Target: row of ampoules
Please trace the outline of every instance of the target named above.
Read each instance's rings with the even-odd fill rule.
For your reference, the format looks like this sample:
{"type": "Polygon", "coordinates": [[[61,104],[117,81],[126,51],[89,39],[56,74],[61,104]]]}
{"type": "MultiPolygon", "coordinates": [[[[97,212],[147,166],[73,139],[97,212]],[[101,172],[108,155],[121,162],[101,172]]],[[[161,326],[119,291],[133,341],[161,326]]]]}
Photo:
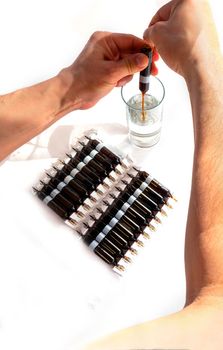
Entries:
{"type": "Polygon", "coordinates": [[[41,181],[34,189],[38,196],[42,200],[61,217],[83,236],[84,240],[95,253],[108,263],[120,270],[124,270],[125,263],[130,261],[130,254],[135,254],[137,251],[136,247],[142,245],[141,237],[148,237],[149,229],[155,230],[157,223],[161,222],[161,215],[165,215],[165,206],[171,207],[172,193],[145,172],[140,171],[128,160],[122,160],[97,140],[85,136],[73,146],[73,150],[64,160],[57,162],[41,181]]]}
{"type": "Polygon", "coordinates": [[[128,162],[123,161],[97,140],[93,140],[85,136],[76,143],[73,147],[73,151],[67,155],[65,159],[57,161],[52,168],[46,171],[45,175],[33,189],[39,198],[62,218],[74,223],[74,220],[71,220],[72,213],[76,212],[80,205],[89,210],[89,206],[85,203],[88,197],[88,202],[97,203],[98,199],[103,194],[105,188],[109,189],[110,185],[109,181],[114,183],[117,179],[117,176],[121,176],[123,172],[127,167],[128,162]]]}
{"type": "MultiPolygon", "coordinates": [[[[125,264],[131,262],[131,255],[137,254],[138,247],[143,246],[144,239],[149,238],[151,231],[156,231],[157,225],[161,223],[162,216],[166,216],[166,207],[172,207],[170,192],[162,186],[159,190],[162,195],[155,191],[152,187],[156,180],[153,179],[145,172],[134,169],[135,173],[133,177],[131,171],[121,180],[103,201],[107,206],[102,206],[95,210],[100,212],[101,216],[91,225],[83,223],[85,227],[84,234],[84,242],[98,255],[109,264],[121,271],[125,269],[125,264]]],[[[95,215],[91,215],[91,218],[95,219],[95,215]]]]}

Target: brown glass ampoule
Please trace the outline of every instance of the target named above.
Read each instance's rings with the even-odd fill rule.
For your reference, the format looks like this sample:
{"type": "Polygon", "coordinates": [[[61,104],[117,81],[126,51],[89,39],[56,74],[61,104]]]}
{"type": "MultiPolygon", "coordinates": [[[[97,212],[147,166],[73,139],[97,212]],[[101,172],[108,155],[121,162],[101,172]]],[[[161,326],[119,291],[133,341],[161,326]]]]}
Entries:
{"type": "Polygon", "coordinates": [[[142,95],[142,121],[145,121],[145,105],[144,101],[146,92],[149,90],[150,78],[152,61],[152,57],[153,53],[151,48],[147,46],[146,46],[141,49],[141,53],[145,54],[149,59],[148,65],[144,70],[140,72],[139,85],[139,90],[141,91],[142,95]]]}

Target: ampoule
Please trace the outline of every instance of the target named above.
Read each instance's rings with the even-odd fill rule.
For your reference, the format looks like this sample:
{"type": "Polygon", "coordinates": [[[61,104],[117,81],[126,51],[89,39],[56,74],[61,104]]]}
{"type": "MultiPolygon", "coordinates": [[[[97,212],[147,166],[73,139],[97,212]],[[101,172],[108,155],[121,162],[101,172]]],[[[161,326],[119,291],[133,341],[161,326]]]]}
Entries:
{"type": "MultiPolygon", "coordinates": [[[[116,166],[120,164],[121,162],[120,158],[113,153],[101,143],[99,141],[95,140],[94,140],[89,141],[85,147],[89,153],[89,155],[92,151],[96,151],[100,157],[99,160],[100,161],[103,163],[103,161],[105,161],[107,166],[108,166],[114,170],[115,170],[116,166]]],[[[83,143],[81,142],[79,143],[83,145],[83,143]]]]}
{"type": "Polygon", "coordinates": [[[85,242],[89,242],[93,241],[100,232],[103,231],[105,232],[108,229],[114,228],[115,231],[120,234],[123,238],[127,240],[131,243],[133,243],[139,235],[140,228],[138,225],[134,226],[129,222],[126,218],[122,217],[118,219],[111,215],[110,215],[107,210],[100,218],[93,226],[93,227],[89,229],[84,238],[85,242]]]}
{"type": "Polygon", "coordinates": [[[83,150],[76,152],[75,158],[76,159],[80,161],[78,162],[82,162],[85,163],[88,168],[93,171],[96,172],[97,176],[102,180],[107,176],[109,175],[109,171],[108,171],[100,165],[92,158],[88,155],[86,156],[83,150]]]}
{"type": "Polygon", "coordinates": [[[128,251],[132,252],[131,247],[130,249],[131,245],[128,242],[128,241],[124,239],[119,235],[114,231],[116,230],[110,230],[106,235],[101,232],[97,235],[95,240],[99,242],[103,239],[103,240],[112,242],[114,244],[119,248],[120,248],[123,255],[125,255],[128,251]]]}
{"type": "Polygon", "coordinates": [[[133,203],[131,205],[132,209],[133,209],[142,216],[144,217],[147,223],[147,224],[155,218],[155,216],[149,208],[144,206],[138,199],[139,198],[134,196],[134,192],[128,191],[132,188],[128,186],[127,186],[126,190],[120,193],[120,199],[124,205],[125,202],[129,203],[133,203]]]}
{"type": "MultiPolygon", "coordinates": [[[[168,203],[169,198],[175,199],[169,190],[165,187],[159,182],[154,178],[151,177],[148,173],[144,171],[139,171],[138,169],[134,169],[138,171],[138,177],[143,179],[148,182],[148,186],[150,188],[162,197],[165,202],[165,204],[169,204],[168,203]],[[147,180],[148,178],[148,181],[147,180]]],[[[129,176],[131,176],[130,174],[129,176]]]]}
{"type": "Polygon", "coordinates": [[[83,174],[81,170],[79,171],[78,169],[74,168],[70,165],[68,164],[64,164],[64,166],[60,169],[62,170],[68,175],[72,176],[75,180],[77,180],[89,191],[93,191],[97,186],[91,179],[84,174],[83,174]]]}
{"type": "Polygon", "coordinates": [[[137,250],[133,248],[132,250],[127,248],[125,250],[122,245],[122,247],[121,247],[117,240],[112,239],[106,236],[99,241],[100,240],[95,240],[91,241],[88,245],[96,254],[100,256],[108,263],[114,266],[118,265],[118,264],[122,258],[125,262],[131,262],[131,260],[127,254],[128,252],[137,254],[137,250]]]}
{"type": "Polygon", "coordinates": [[[56,203],[54,199],[52,197],[48,196],[46,192],[43,190],[39,190],[35,187],[33,187],[34,192],[36,193],[38,198],[40,199],[48,206],[59,216],[63,219],[65,220],[65,219],[69,218],[69,214],[67,213],[66,209],[64,209],[61,205],[61,204],[56,203]]]}
{"type": "MultiPolygon", "coordinates": [[[[113,169],[114,168],[111,162],[110,162],[100,155],[98,151],[93,148],[93,149],[89,146],[88,145],[82,148],[84,149],[81,150],[82,154],[86,157],[86,156],[90,156],[98,165],[103,167],[104,168],[109,172],[111,172],[113,169]]],[[[74,148],[73,148],[76,152],[78,150],[74,148]]]]}
{"type": "Polygon", "coordinates": [[[50,178],[50,176],[48,173],[47,175],[49,178],[49,185],[50,185],[59,190],[63,196],[74,203],[78,206],[82,204],[83,200],[82,200],[80,195],[75,191],[72,188],[68,187],[66,183],[62,181],[61,181],[57,178],[50,178]]]}
{"type": "MultiPolygon", "coordinates": [[[[88,192],[82,185],[82,184],[69,175],[68,175],[62,170],[58,170],[54,177],[53,175],[52,178],[55,177],[55,178],[60,180],[64,182],[71,188],[75,191],[81,196],[82,200],[87,198],[88,196],[88,192]]],[[[57,170],[56,168],[55,170],[57,170]]]]}
{"type": "Polygon", "coordinates": [[[48,196],[52,197],[55,203],[59,204],[61,207],[67,211],[69,217],[77,208],[78,208],[79,204],[74,203],[70,201],[62,195],[61,191],[60,191],[49,184],[45,184],[42,182],[40,180],[40,183],[42,183],[44,192],[48,196]]]}
{"type": "Polygon", "coordinates": [[[153,201],[142,192],[144,191],[139,190],[138,186],[135,186],[134,184],[130,186],[129,192],[130,193],[137,191],[140,192],[138,196],[137,197],[138,201],[144,206],[148,208],[152,213],[154,217],[155,217],[160,210],[159,206],[153,201]]]}
{"type": "Polygon", "coordinates": [[[86,168],[94,172],[98,179],[98,183],[99,183],[105,179],[105,177],[107,177],[111,179],[113,181],[114,179],[110,176],[109,172],[100,165],[92,158],[89,156],[85,156],[84,152],[82,152],[82,155],[79,151],[77,156],[77,154],[74,153],[78,153],[75,151],[73,151],[74,152],[73,159],[72,157],[72,152],[69,155],[68,153],[68,156],[72,158],[72,162],[71,164],[75,164],[76,161],[76,167],[80,169],[85,168],[86,168]]]}
{"type": "Polygon", "coordinates": [[[94,139],[94,140],[91,139],[86,136],[84,136],[90,140],[90,145],[92,145],[96,150],[101,152],[103,154],[109,159],[111,160],[112,164],[116,164],[116,165],[120,164],[121,161],[119,157],[112,152],[112,151],[103,145],[103,143],[101,143],[98,141],[94,139]]]}
{"type": "Polygon", "coordinates": [[[99,178],[95,173],[95,172],[91,170],[87,167],[86,168],[86,164],[81,161],[80,161],[72,155],[72,151],[69,155],[68,153],[67,156],[63,161],[64,164],[68,164],[79,171],[81,171],[82,174],[87,176],[87,177],[91,178],[94,183],[98,185],[100,183],[100,179],[99,178]]]}
{"type": "Polygon", "coordinates": [[[146,46],[141,49],[141,53],[144,53],[149,59],[148,65],[144,70],[140,72],[139,85],[139,90],[141,91],[142,95],[142,121],[145,121],[145,112],[144,101],[146,92],[149,90],[150,79],[152,60],[153,52],[151,48],[147,46],[146,46]]]}
{"type": "Polygon", "coordinates": [[[150,188],[146,183],[141,181],[140,179],[136,179],[131,186],[131,190],[132,189],[134,188],[135,190],[139,189],[141,190],[143,195],[150,201],[153,203],[155,203],[154,210],[159,209],[160,209],[165,205],[165,201],[162,196],[161,196],[150,188]]]}

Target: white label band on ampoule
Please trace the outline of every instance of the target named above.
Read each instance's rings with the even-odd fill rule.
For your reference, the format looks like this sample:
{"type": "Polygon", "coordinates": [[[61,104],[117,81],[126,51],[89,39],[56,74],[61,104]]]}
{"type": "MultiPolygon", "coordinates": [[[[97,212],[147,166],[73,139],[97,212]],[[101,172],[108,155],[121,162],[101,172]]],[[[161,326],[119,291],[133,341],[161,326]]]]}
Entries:
{"type": "MultiPolygon", "coordinates": [[[[121,210],[118,211],[115,216],[109,223],[109,224],[105,226],[101,233],[96,237],[97,242],[98,240],[98,236],[100,240],[103,234],[103,238],[104,237],[112,230],[115,225],[119,223],[119,221],[123,216],[124,215],[126,210],[130,207],[130,204],[126,202],[122,207],[121,210]]],[[[132,195],[131,197],[133,197],[132,195]]]]}
{"type": "Polygon", "coordinates": [[[144,76],[140,75],[140,82],[146,84],[148,84],[150,81],[150,76],[144,76]]]}
{"type": "Polygon", "coordinates": [[[121,211],[125,212],[129,209],[130,205],[130,204],[126,202],[126,204],[125,202],[121,208],[121,211]]]}
{"type": "Polygon", "coordinates": [[[54,189],[50,194],[50,195],[53,199],[57,194],[61,193],[56,189],[54,189]]]}
{"type": "Polygon", "coordinates": [[[101,143],[99,144],[94,148],[99,152],[104,146],[104,144],[101,143]]]}
{"type": "Polygon", "coordinates": [[[138,189],[133,193],[133,197],[134,195],[137,199],[139,196],[140,194],[141,196],[142,191],[139,189],[138,189]]]}
{"type": "Polygon", "coordinates": [[[94,251],[99,244],[100,243],[94,240],[95,241],[91,242],[91,245],[90,243],[89,248],[93,250],[94,251]]]}
{"type": "Polygon", "coordinates": [[[152,182],[153,178],[149,175],[145,180],[145,181],[148,185],[152,182]]]}
{"type": "Polygon", "coordinates": [[[135,196],[131,195],[128,200],[127,202],[131,205],[135,202],[136,198],[135,196]]]}
{"type": "Polygon", "coordinates": [[[93,158],[98,154],[97,150],[92,150],[89,155],[92,159],[93,158]]]}
{"type": "Polygon", "coordinates": [[[74,169],[70,172],[70,174],[72,177],[76,177],[74,176],[79,172],[77,168],[76,168],[74,169]]]}
{"type": "Polygon", "coordinates": [[[142,191],[144,191],[148,186],[149,185],[145,182],[144,182],[140,185],[139,189],[142,191]]]}
{"type": "Polygon", "coordinates": [[[89,156],[86,156],[83,160],[84,163],[86,164],[92,160],[93,159],[89,156]]]}
{"type": "Polygon", "coordinates": [[[78,163],[78,165],[76,167],[80,172],[81,170],[85,165],[85,163],[82,162],[78,163]]]}
{"type": "Polygon", "coordinates": [[[57,187],[57,188],[60,192],[66,185],[66,183],[62,182],[60,182],[57,187]]]}
{"type": "Polygon", "coordinates": [[[119,220],[118,219],[114,217],[109,223],[109,226],[113,227],[117,224],[115,223],[118,223],[119,220]]]}
{"type": "Polygon", "coordinates": [[[121,210],[120,210],[116,213],[115,218],[117,218],[119,221],[121,218],[125,213],[121,210]]]}
{"type": "Polygon", "coordinates": [[[102,231],[103,234],[106,235],[109,233],[112,228],[110,225],[106,225],[102,231]]]}
{"type": "Polygon", "coordinates": [[[54,199],[50,196],[46,196],[43,201],[46,205],[47,204],[54,199]]]}
{"type": "Polygon", "coordinates": [[[100,243],[105,237],[105,233],[104,235],[101,231],[97,236],[95,240],[100,243]]]}
{"type": "Polygon", "coordinates": [[[67,184],[72,180],[74,179],[69,175],[64,178],[64,182],[67,184]]]}

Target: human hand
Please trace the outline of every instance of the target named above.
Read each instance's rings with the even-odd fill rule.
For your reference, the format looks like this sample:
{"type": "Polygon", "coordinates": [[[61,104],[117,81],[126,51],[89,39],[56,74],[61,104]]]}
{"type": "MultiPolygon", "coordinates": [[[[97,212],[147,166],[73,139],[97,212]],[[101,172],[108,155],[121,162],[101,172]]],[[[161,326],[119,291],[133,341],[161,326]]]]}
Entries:
{"type": "MultiPolygon", "coordinates": [[[[144,54],[140,53],[141,48],[149,44],[144,40],[140,39],[132,35],[111,33],[107,32],[95,32],[90,38],[82,52],[71,66],[61,71],[60,74],[69,87],[66,98],[71,102],[78,103],[80,109],[86,109],[95,105],[100,99],[106,95],[115,87],[123,86],[132,79],[133,74],[142,70],[148,65],[148,59],[144,54]]],[[[152,67],[152,74],[157,74],[157,70],[154,61],[158,59],[157,52],[154,56],[152,67]]]]}
{"type": "Polygon", "coordinates": [[[152,19],[148,27],[144,33],[144,37],[152,46],[155,45],[159,53],[168,66],[178,73],[185,77],[191,70],[196,69],[199,64],[210,68],[210,62],[213,62],[213,56],[220,56],[220,50],[217,36],[210,8],[207,0],[173,0],[163,6],[155,15],[152,19]]]}

